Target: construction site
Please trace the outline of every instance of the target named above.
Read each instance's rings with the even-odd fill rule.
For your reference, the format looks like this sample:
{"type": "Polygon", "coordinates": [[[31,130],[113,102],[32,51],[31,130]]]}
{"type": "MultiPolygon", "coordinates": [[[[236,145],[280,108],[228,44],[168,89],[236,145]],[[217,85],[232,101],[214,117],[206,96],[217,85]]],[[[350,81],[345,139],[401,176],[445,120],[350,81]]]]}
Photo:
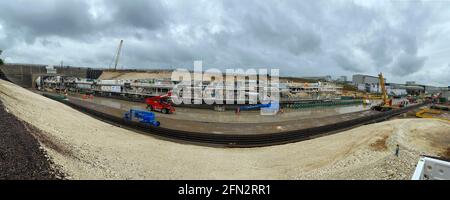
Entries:
{"type": "MultiPolygon", "coordinates": [[[[401,86],[390,83],[381,73],[368,81],[356,78],[351,82],[319,78],[279,77],[280,98],[276,105],[276,111],[267,116],[261,111],[275,107],[274,103],[250,102],[251,96],[262,92],[265,88],[258,88],[251,92],[248,79],[244,79],[244,86],[232,89],[233,94],[242,91],[245,95],[231,104],[174,104],[173,88],[178,82],[171,80],[171,70],[118,70],[15,64],[0,65],[0,79],[1,152],[0,179],[242,179],[412,179],[414,175],[418,179],[445,179],[450,176],[449,166],[429,162],[420,169],[418,162],[425,158],[443,162],[450,159],[450,116],[448,98],[448,88],[443,88],[406,84],[401,86]]],[[[190,87],[200,87],[194,80],[190,87]]],[[[203,84],[210,84],[211,80],[203,80],[203,84]]]]}

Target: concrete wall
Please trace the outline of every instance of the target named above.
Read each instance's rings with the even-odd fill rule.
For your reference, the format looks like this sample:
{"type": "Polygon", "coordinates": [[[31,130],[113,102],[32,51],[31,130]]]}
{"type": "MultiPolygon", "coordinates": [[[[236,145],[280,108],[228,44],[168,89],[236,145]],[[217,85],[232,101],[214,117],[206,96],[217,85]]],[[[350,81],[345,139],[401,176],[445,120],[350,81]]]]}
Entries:
{"type": "Polygon", "coordinates": [[[0,79],[7,80],[8,80],[8,79],[5,74],[4,74],[2,70],[0,70],[0,79]]]}
{"type": "MultiPolygon", "coordinates": [[[[45,65],[41,65],[19,64],[8,64],[0,66],[0,69],[5,77],[12,82],[22,87],[28,88],[33,87],[34,79],[38,74],[47,74],[47,70],[45,65]]],[[[61,75],[78,77],[83,78],[87,78],[89,68],[65,67],[55,67],[57,74],[61,75]]]]}
{"type": "Polygon", "coordinates": [[[447,101],[450,101],[450,91],[446,91],[442,93],[442,97],[447,98],[447,101]]]}
{"type": "Polygon", "coordinates": [[[32,65],[12,64],[8,64],[0,66],[0,69],[7,79],[16,84],[22,87],[26,87],[27,88],[32,86],[32,74],[39,74],[46,73],[46,70],[44,65],[32,65]]]}
{"type": "Polygon", "coordinates": [[[447,88],[442,87],[428,86],[424,86],[425,88],[425,92],[428,94],[433,94],[440,93],[448,90],[447,89],[447,88]]]}
{"type": "Polygon", "coordinates": [[[83,68],[69,67],[55,67],[57,66],[53,67],[56,69],[57,74],[62,74],[66,76],[70,76],[82,78],[86,78],[87,76],[87,68],[83,68]]]}

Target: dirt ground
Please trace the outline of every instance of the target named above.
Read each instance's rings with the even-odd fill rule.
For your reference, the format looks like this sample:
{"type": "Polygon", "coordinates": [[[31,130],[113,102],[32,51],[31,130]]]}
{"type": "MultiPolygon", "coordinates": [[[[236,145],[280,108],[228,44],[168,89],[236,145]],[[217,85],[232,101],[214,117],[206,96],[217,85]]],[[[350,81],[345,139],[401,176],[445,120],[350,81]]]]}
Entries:
{"type": "Polygon", "coordinates": [[[7,112],[7,111],[0,101],[0,180],[36,179],[43,180],[61,179],[65,176],[52,166],[51,160],[47,156],[45,150],[41,148],[39,141],[32,136],[40,132],[33,127],[19,120],[13,115],[7,112]]]}
{"type": "Polygon", "coordinates": [[[296,143],[269,147],[244,149],[203,147],[160,140],[151,136],[140,134],[104,123],[62,104],[46,98],[4,81],[0,81],[0,99],[8,110],[17,117],[39,128],[43,133],[38,139],[54,163],[60,166],[69,179],[410,179],[420,155],[424,154],[437,156],[445,154],[450,146],[450,126],[448,122],[430,119],[399,119],[360,127],[333,135],[296,143]],[[399,157],[393,155],[397,144],[401,145],[399,157]]]}

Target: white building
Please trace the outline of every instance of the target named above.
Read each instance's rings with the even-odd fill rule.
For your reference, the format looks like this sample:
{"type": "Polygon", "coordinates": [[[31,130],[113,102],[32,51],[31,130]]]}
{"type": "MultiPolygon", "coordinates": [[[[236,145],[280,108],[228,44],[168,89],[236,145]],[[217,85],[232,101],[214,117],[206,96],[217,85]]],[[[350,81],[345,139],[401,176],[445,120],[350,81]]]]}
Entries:
{"type": "MultiPolygon", "coordinates": [[[[358,90],[373,93],[381,93],[381,89],[379,79],[379,77],[367,75],[357,74],[352,76],[352,84],[358,88],[358,90]]],[[[386,78],[385,81],[386,83],[386,78]]]]}

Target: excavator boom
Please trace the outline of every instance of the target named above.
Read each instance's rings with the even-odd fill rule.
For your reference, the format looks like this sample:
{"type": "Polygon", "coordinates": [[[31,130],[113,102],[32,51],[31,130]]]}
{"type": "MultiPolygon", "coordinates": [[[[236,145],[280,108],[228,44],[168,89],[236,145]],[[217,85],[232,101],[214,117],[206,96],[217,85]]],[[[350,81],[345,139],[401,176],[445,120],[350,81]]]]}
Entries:
{"type": "Polygon", "coordinates": [[[388,99],[387,90],[386,90],[384,78],[382,73],[380,73],[379,76],[379,80],[381,91],[382,98],[383,102],[379,105],[374,106],[370,109],[380,111],[385,111],[392,110],[392,102],[388,99]]]}
{"type": "Polygon", "coordinates": [[[387,93],[385,85],[384,78],[382,73],[380,73],[379,76],[380,87],[381,89],[383,102],[386,106],[387,105],[389,104],[388,99],[387,93]]]}

